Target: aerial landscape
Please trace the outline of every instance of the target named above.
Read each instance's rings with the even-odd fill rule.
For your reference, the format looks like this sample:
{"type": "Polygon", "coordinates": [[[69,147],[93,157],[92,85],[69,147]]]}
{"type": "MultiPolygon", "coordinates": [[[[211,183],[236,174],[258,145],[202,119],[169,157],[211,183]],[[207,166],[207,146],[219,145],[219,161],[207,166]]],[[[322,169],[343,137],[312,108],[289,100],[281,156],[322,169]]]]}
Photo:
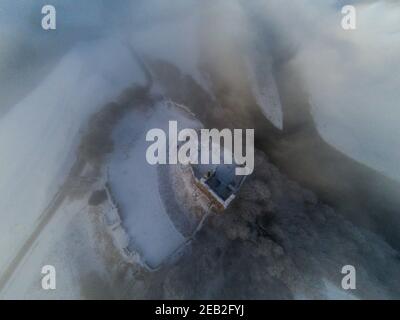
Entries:
{"type": "Polygon", "coordinates": [[[400,299],[400,3],[392,0],[169,0],[81,0],[0,0],[0,300],[74,300],[78,299],[181,300],[337,300],[400,299]]]}

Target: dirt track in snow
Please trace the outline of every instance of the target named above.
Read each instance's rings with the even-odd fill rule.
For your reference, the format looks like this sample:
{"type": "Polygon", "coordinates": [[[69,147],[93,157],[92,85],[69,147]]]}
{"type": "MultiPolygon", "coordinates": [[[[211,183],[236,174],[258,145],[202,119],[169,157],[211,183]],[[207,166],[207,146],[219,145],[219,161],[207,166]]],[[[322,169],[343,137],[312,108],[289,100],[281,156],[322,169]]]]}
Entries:
{"type": "Polygon", "coordinates": [[[43,212],[40,217],[36,226],[31,234],[8,265],[3,273],[0,278],[0,292],[2,291],[12,277],[14,273],[26,255],[31,249],[43,230],[57,211],[66,198],[68,197],[70,190],[71,183],[78,179],[84,168],[85,162],[82,160],[78,159],[72,168],[68,178],[64,184],[60,189],[48,206],[43,212]]]}

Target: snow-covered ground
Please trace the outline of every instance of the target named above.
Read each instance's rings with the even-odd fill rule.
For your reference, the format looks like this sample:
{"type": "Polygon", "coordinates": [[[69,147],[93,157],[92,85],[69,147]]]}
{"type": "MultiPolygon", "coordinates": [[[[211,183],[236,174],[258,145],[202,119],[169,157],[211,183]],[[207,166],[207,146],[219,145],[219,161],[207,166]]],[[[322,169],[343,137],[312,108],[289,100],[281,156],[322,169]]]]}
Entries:
{"type": "MultiPolygon", "coordinates": [[[[140,254],[142,260],[150,267],[157,267],[186,243],[188,239],[181,235],[172,222],[159,192],[159,180],[157,167],[147,164],[145,156],[148,143],[145,138],[148,129],[157,127],[167,130],[169,119],[178,121],[179,128],[200,128],[200,123],[189,116],[186,111],[164,102],[145,112],[136,110],[127,114],[115,129],[113,136],[114,150],[104,165],[105,170],[88,187],[81,189],[87,179],[82,178],[82,183],[76,182],[68,188],[68,194],[74,195],[62,203],[28,248],[8,279],[0,294],[1,299],[72,299],[90,297],[110,297],[116,292],[112,292],[113,282],[112,277],[125,260],[117,243],[110,245],[115,239],[113,233],[108,233],[103,209],[108,206],[94,207],[88,206],[88,199],[95,190],[101,190],[107,178],[114,199],[117,203],[122,220],[122,225],[129,237],[131,250],[140,254]],[[41,283],[42,275],[41,270],[44,265],[51,265],[56,268],[57,290],[42,290],[41,283]]],[[[89,164],[82,170],[81,177],[90,177],[93,172],[89,164]]],[[[135,270],[136,261],[131,261],[129,269],[135,270]]],[[[124,294],[118,291],[117,295],[124,294]]]]}
{"type": "MultiPolygon", "coordinates": [[[[398,29],[400,14],[400,6],[389,1],[380,1],[373,3],[360,3],[356,6],[357,12],[357,29],[349,32],[342,29],[336,21],[337,16],[334,11],[329,12],[327,7],[321,13],[325,18],[312,23],[313,36],[309,37],[309,28],[300,29],[295,32],[288,32],[290,36],[301,39],[299,33],[304,32],[306,34],[292,63],[300,72],[312,106],[312,113],[321,136],[331,145],[356,160],[400,182],[400,168],[398,164],[400,157],[400,126],[399,95],[400,77],[400,34],[398,29]]],[[[308,13],[294,8],[290,14],[305,18],[308,13]]]]}
{"type": "Polygon", "coordinates": [[[280,97],[276,82],[272,70],[272,65],[270,61],[268,61],[268,57],[263,57],[263,61],[256,61],[254,62],[249,59],[246,63],[249,76],[249,79],[253,93],[257,103],[265,117],[276,127],[282,130],[283,128],[283,114],[280,97]]]}
{"type": "Polygon", "coordinates": [[[41,214],[59,190],[74,162],[76,155],[75,151],[80,138],[79,134],[86,124],[90,115],[115,97],[125,88],[135,82],[144,84],[144,75],[128,48],[113,40],[101,40],[94,42],[80,45],[66,54],[60,62],[34,91],[10,110],[0,121],[0,220],[0,274],[39,222],[41,214]]]}
{"type": "Polygon", "coordinates": [[[178,120],[178,129],[198,127],[199,123],[186,117],[182,112],[165,103],[161,103],[156,106],[154,111],[143,113],[137,110],[125,117],[117,127],[113,136],[114,150],[108,161],[108,174],[111,191],[119,209],[122,220],[122,224],[130,237],[130,250],[139,252],[146,264],[153,268],[157,267],[184,244],[186,240],[176,228],[170,218],[160,196],[157,166],[148,164],[145,156],[147,147],[152,143],[146,141],[146,134],[149,129],[159,128],[168,133],[168,120],[178,120]]]}
{"type": "Polygon", "coordinates": [[[94,248],[98,246],[93,235],[93,229],[88,215],[87,196],[82,199],[66,203],[62,206],[41,235],[32,245],[31,249],[20,264],[0,294],[0,299],[73,299],[81,296],[81,282],[86,272],[96,272],[103,275],[103,279],[107,277],[102,264],[94,248]],[[44,265],[53,265],[56,270],[56,290],[43,290],[41,286],[43,276],[41,272],[44,265]]]}

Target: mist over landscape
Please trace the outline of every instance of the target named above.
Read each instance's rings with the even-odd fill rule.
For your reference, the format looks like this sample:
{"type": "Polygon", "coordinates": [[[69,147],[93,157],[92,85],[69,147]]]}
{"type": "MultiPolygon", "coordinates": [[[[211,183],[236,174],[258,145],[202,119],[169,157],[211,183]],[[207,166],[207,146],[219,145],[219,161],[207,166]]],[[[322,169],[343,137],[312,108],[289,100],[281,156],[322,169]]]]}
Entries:
{"type": "Polygon", "coordinates": [[[0,4],[0,249],[0,298],[8,299],[400,299],[400,294],[400,139],[400,5],[397,1],[225,0],[151,0],[21,1],[2,0],[0,4]],[[146,133],[153,128],[167,129],[170,120],[178,121],[178,128],[255,129],[255,170],[244,182],[232,203],[220,214],[207,207],[199,191],[191,187],[187,171],[172,165],[150,166],[146,161],[146,133]],[[44,291],[40,285],[42,265],[53,265],[57,270],[57,291],[44,291]],[[52,4],[57,10],[57,30],[43,30],[41,7],[52,4]],[[357,289],[342,290],[342,269],[347,264],[357,269],[357,289]],[[342,29],[342,8],[351,4],[357,9],[357,29],[342,29]]]}

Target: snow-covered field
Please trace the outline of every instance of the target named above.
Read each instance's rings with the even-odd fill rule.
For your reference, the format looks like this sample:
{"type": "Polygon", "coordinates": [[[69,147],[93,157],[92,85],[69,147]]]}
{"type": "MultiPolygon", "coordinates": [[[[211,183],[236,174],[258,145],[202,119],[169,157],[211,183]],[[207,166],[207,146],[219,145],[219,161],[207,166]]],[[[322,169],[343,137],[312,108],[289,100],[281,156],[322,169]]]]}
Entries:
{"type": "MultiPolygon", "coordinates": [[[[337,16],[326,8],[321,13],[324,17],[311,26],[316,32],[309,38],[308,28],[288,32],[289,36],[300,38],[299,33],[303,32],[307,34],[292,62],[300,72],[312,106],[312,113],[321,136],[330,144],[352,158],[400,182],[400,168],[398,164],[400,157],[400,121],[399,101],[400,71],[400,34],[398,30],[400,11],[400,6],[389,1],[380,1],[375,3],[357,5],[357,29],[351,32],[344,31],[336,21],[337,16]]],[[[290,14],[306,17],[308,13],[294,9],[290,14]]]]}
{"type": "Polygon", "coordinates": [[[160,196],[157,166],[148,164],[145,156],[147,147],[152,143],[146,141],[146,134],[149,129],[159,128],[168,133],[168,120],[177,120],[179,129],[194,127],[198,127],[198,122],[189,119],[176,109],[169,106],[165,103],[161,103],[156,106],[154,111],[150,111],[146,113],[134,112],[125,117],[117,127],[113,135],[114,151],[109,158],[108,169],[109,181],[113,196],[119,208],[123,226],[131,239],[129,247],[132,251],[138,251],[144,261],[152,268],[157,267],[184,244],[186,240],[175,227],[170,218],[160,196]]]}
{"type": "Polygon", "coordinates": [[[0,121],[0,220],[0,274],[40,221],[41,214],[59,190],[75,160],[79,134],[86,124],[89,116],[107,102],[113,99],[125,88],[135,82],[143,83],[145,77],[128,49],[115,40],[103,40],[80,45],[65,55],[61,61],[34,91],[10,110],[0,121]],[[112,51],[113,55],[108,54],[112,51]]]}
{"type": "Polygon", "coordinates": [[[100,274],[102,279],[107,279],[107,275],[99,256],[94,248],[99,247],[95,239],[88,214],[87,197],[67,203],[60,207],[57,213],[37,240],[33,243],[32,247],[7,283],[0,294],[0,299],[75,299],[80,297],[84,277],[91,272],[100,274]],[[56,269],[56,290],[43,290],[41,286],[42,275],[41,270],[44,265],[53,265],[56,269]]]}
{"type": "MultiPolygon", "coordinates": [[[[251,85],[252,91],[257,103],[265,117],[276,127],[282,130],[283,128],[283,112],[279,93],[275,79],[272,70],[272,65],[270,61],[252,61],[249,59],[246,64],[249,76],[249,80],[251,85]]],[[[266,60],[265,56],[263,60],[266,60]]]]}

